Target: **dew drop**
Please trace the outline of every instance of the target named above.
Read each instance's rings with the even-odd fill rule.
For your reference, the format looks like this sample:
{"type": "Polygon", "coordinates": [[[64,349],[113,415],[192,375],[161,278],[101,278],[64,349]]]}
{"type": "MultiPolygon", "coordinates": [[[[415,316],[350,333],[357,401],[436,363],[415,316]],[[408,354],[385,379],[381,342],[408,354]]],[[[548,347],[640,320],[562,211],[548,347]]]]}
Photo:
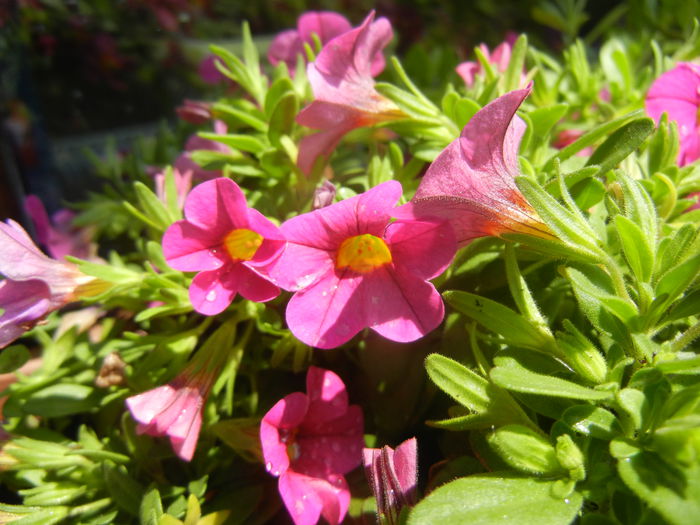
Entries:
{"type": "Polygon", "coordinates": [[[565,504],[569,504],[570,502],[571,501],[567,498],[565,499],[564,500],[565,504]]]}
{"type": "Polygon", "coordinates": [[[206,296],[206,300],[212,302],[215,300],[216,300],[217,295],[215,291],[213,290],[212,290],[208,292],[206,296]]]}
{"type": "Polygon", "coordinates": [[[267,462],[265,465],[266,470],[269,472],[271,472],[272,468],[272,466],[271,462],[267,462]]]}

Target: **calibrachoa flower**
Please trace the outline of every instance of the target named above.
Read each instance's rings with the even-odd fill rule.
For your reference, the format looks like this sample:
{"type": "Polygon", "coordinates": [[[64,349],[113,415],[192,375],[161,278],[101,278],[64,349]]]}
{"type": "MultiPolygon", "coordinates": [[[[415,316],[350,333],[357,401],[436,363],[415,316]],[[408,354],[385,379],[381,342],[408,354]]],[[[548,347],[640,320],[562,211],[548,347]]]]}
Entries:
{"type": "Polygon", "coordinates": [[[444,221],[428,219],[390,222],[395,205],[403,192],[398,181],[388,181],[362,194],[291,219],[282,224],[281,229],[288,242],[286,250],[274,266],[273,273],[280,287],[297,293],[289,300],[286,312],[287,323],[293,334],[304,343],[321,348],[332,348],[343,344],[367,326],[390,340],[401,342],[416,340],[435,328],[443,320],[444,306],[440,295],[429,281],[444,271],[455,254],[455,240],[451,228],[444,221]]]}
{"type": "Polygon", "coordinates": [[[377,512],[381,523],[395,524],[399,522],[399,516],[403,507],[415,505],[416,501],[417,479],[418,475],[417,464],[417,441],[415,437],[405,441],[394,449],[386,445],[382,449],[369,448],[363,449],[363,461],[366,475],[376,500],[377,512]]]}
{"type": "Polygon", "coordinates": [[[350,500],[350,493],[344,475],[360,464],[362,458],[363,438],[363,418],[360,406],[348,404],[348,395],[343,381],[334,372],[311,366],[308,371],[306,381],[307,393],[296,392],[288,395],[274,405],[263,417],[260,428],[260,439],[267,471],[279,478],[278,485],[280,494],[296,525],[314,525],[322,515],[330,525],[340,524],[346,514],[350,500]]]}
{"type": "Polygon", "coordinates": [[[66,209],[61,209],[54,213],[50,219],[43,204],[39,198],[34,195],[28,195],[25,200],[25,208],[33,223],[38,241],[48,252],[51,257],[60,261],[68,254],[82,259],[96,259],[97,245],[92,240],[92,233],[89,229],[73,227],[72,222],[76,213],[66,209]]]}
{"type": "MultiPolygon", "coordinates": [[[[177,169],[182,173],[191,171],[195,179],[200,180],[206,180],[221,176],[221,170],[208,170],[203,168],[192,159],[192,152],[200,150],[208,150],[226,154],[231,152],[231,148],[220,142],[200,137],[195,134],[188,138],[185,145],[185,151],[178,156],[173,165],[177,169]]],[[[224,134],[228,131],[225,123],[218,120],[214,122],[214,132],[218,134],[224,134]]]]}
{"type": "Polygon", "coordinates": [[[362,25],[335,38],[325,45],[314,63],[308,64],[307,75],[316,99],[297,116],[297,122],[302,125],[322,131],[303,138],[299,148],[298,164],[303,173],[310,173],[318,156],[328,157],[345,134],[354,129],[404,117],[404,113],[391,101],[376,91],[372,74],[373,58],[383,50],[394,36],[388,19],[382,18],[374,21],[374,11],[367,16],[362,25]]]}
{"type": "Polygon", "coordinates": [[[514,114],[532,88],[528,87],[505,94],[478,111],[469,121],[458,138],[439,154],[424,176],[413,199],[399,210],[396,216],[400,218],[431,216],[447,219],[453,227],[459,244],[464,245],[474,238],[483,236],[514,232],[549,238],[554,237],[516,187],[514,177],[520,175],[518,163],[518,149],[526,124],[514,114]]]}
{"type": "MultiPolygon", "coordinates": [[[[513,44],[517,38],[515,34],[509,34],[503,42],[496,47],[492,53],[490,53],[488,46],[482,43],[479,47],[487,61],[494,66],[498,72],[505,72],[510,62],[512,49],[513,44]]],[[[462,78],[467,86],[470,87],[474,84],[475,76],[483,73],[483,68],[479,60],[473,61],[466,61],[460,64],[456,67],[456,71],[462,78]]]]}
{"type": "Polygon", "coordinates": [[[76,265],[52,259],[43,254],[20,225],[9,219],[4,223],[0,223],[0,272],[6,279],[0,281],[0,309],[4,310],[0,316],[0,349],[20,336],[46,314],[82,297],[96,294],[104,290],[104,283],[79,271],[76,265]]]}
{"type": "Polygon", "coordinates": [[[167,229],[162,240],[164,256],[169,265],[178,270],[199,272],[194,278],[189,290],[190,299],[195,310],[206,315],[215,315],[227,308],[238,293],[248,300],[259,302],[271,300],[279,294],[279,288],[271,282],[264,268],[284,250],[285,242],[280,230],[257,210],[247,207],[245,196],[236,183],[227,178],[220,178],[197,185],[187,197],[184,207],[185,220],[177,221],[167,229]]]}
{"type": "Polygon", "coordinates": [[[654,81],[646,96],[645,105],[647,114],[652,118],[658,121],[664,112],[668,114],[668,118],[677,122],[680,142],[680,149],[678,155],[678,162],[681,167],[688,164],[700,157],[700,120],[698,116],[700,109],[700,65],[686,62],[681,62],[673,69],[663,74],[654,81]]]}

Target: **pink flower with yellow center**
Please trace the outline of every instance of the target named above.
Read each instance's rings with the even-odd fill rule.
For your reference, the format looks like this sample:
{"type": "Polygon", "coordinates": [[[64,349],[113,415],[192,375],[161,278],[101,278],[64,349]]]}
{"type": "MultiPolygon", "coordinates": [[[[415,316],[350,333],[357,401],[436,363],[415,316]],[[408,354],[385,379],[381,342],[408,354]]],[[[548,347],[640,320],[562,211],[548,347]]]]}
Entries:
{"type": "Polygon", "coordinates": [[[189,290],[190,299],[195,310],[206,315],[216,315],[228,307],[237,294],[251,301],[264,302],[272,299],[281,293],[279,289],[271,280],[265,268],[279,256],[285,245],[284,237],[278,228],[258,211],[247,207],[245,196],[236,183],[227,178],[218,178],[198,185],[189,193],[184,206],[185,219],[174,223],[165,232],[162,243],[164,256],[171,267],[183,271],[197,271],[189,290]]]}
{"type": "Polygon", "coordinates": [[[389,21],[383,17],[374,22],[374,11],[367,16],[362,25],[331,40],[325,45],[315,61],[307,66],[307,75],[316,99],[300,112],[297,118],[298,124],[322,131],[303,138],[299,149],[298,164],[303,173],[310,174],[318,156],[328,157],[344,135],[353,129],[402,118],[406,115],[391,101],[376,91],[373,76],[373,64],[394,35],[389,21]]]}
{"type": "Polygon", "coordinates": [[[333,348],[346,342],[364,328],[369,328],[394,341],[406,342],[418,339],[439,325],[444,315],[444,306],[440,295],[429,280],[444,272],[455,254],[455,240],[451,228],[444,221],[432,219],[391,222],[392,212],[403,190],[397,181],[388,181],[362,194],[288,220],[280,227],[288,242],[286,250],[274,266],[272,273],[280,287],[295,293],[288,303],[286,314],[287,324],[294,335],[304,343],[320,348],[333,348]]]}
{"type": "Polygon", "coordinates": [[[275,404],[263,417],[260,427],[260,439],[267,471],[280,478],[278,484],[280,494],[293,520],[296,525],[315,525],[321,516],[331,525],[339,524],[345,516],[350,502],[350,493],[344,475],[359,465],[362,459],[363,437],[363,416],[359,405],[348,405],[348,395],[343,381],[333,372],[312,366],[308,370],[306,382],[306,393],[296,392],[288,395],[275,404]]]}
{"type": "Polygon", "coordinates": [[[396,212],[396,217],[407,219],[433,216],[448,220],[455,231],[457,241],[461,247],[474,238],[513,232],[548,238],[555,238],[516,186],[514,178],[520,175],[518,160],[518,150],[526,125],[515,113],[526,96],[530,93],[531,87],[523,89],[510,92],[489,103],[472,117],[463,130],[460,137],[452,142],[438,156],[426,172],[412,200],[396,212]]]}
{"type": "Polygon", "coordinates": [[[646,96],[645,105],[647,114],[652,118],[658,121],[663,113],[667,113],[669,120],[677,121],[680,143],[680,149],[678,155],[678,165],[683,166],[692,162],[700,157],[700,65],[687,62],[681,62],[673,69],[663,74],[654,81],[646,96]]]}

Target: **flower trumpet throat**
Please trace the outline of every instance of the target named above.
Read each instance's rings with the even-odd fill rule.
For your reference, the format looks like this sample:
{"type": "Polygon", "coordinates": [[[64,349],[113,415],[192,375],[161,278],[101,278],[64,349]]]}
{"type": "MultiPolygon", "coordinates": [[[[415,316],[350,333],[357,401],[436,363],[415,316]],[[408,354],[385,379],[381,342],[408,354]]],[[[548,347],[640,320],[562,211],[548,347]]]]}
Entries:
{"type": "Polygon", "coordinates": [[[370,234],[362,234],[345,239],[341,244],[337,252],[336,265],[336,269],[342,269],[349,268],[355,272],[364,274],[372,271],[384,265],[392,263],[392,255],[386,243],[380,238],[370,234]]]}
{"type": "Polygon", "coordinates": [[[261,235],[251,230],[244,228],[240,228],[232,231],[224,238],[224,246],[227,252],[234,261],[247,261],[252,259],[255,255],[258,249],[262,244],[264,239],[261,235]]]}

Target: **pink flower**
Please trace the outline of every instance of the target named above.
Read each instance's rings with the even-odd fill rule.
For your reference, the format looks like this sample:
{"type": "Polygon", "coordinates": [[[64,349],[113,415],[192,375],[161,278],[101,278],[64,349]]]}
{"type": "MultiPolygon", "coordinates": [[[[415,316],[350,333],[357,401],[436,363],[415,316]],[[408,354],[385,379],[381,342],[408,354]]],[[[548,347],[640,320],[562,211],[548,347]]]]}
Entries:
{"type": "Polygon", "coordinates": [[[175,110],[178,117],[187,122],[197,125],[203,124],[212,118],[211,109],[212,104],[207,102],[185,99],[182,104],[175,110]]]}
{"type": "Polygon", "coordinates": [[[417,462],[417,442],[415,437],[405,441],[394,449],[386,446],[380,449],[370,448],[363,449],[364,466],[366,475],[376,500],[378,517],[381,523],[398,524],[402,507],[416,504],[416,494],[418,477],[417,462]]]}
{"type": "Polygon", "coordinates": [[[355,128],[372,125],[404,117],[404,113],[392,102],[376,91],[372,74],[372,60],[389,42],[394,35],[388,19],[382,18],[374,22],[374,11],[367,16],[361,26],[336,37],[325,45],[314,63],[308,65],[307,74],[316,99],[297,116],[297,123],[322,131],[303,138],[299,149],[298,164],[303,173],[310,174],[318,156],[328,157],[345,134],[355,128]]]}
{"type": "Polygon", "coordinates": [[[287,324],[294,335],[304,343],[321,348],[332,348],[343,344],[367,326],[388,339],[400,342],[416,340],[438,326],[444,316],[444,306],[440,295],[432,284],[426,281],[442,273],[450,263],[455,253],[455,240],[450,227],[442,221],[432,219],[391,222],[393,207],[401,196],[401,185],[396,181],[388,181],[362,194],[288,220],[280,227],[288,242],[287,248],[272,270],[279,285],[284,289],[296,292],[289,302],[286,311],[287,324]]]}
{"type": "Polygon", "coordinates": [[[213,54],[207,54],[200,62],[198,68],[198,74],[203,81],[208,84],[215,85],[227,79],[219,70],[216,66],[217,61],[218,62],[223,65],[223,63],[220,58],[213,54]]]}
{"type": "Polygon", "coordinates": [[[163,251],[166,261],[176,270],[200,272],[194,277],[189,290],[189,296],[195,310],[206,315],[215,315],[227,308],[238,293],[248,300],[259,302],[271,300],[279,294],[279,288],[272,283],[264,268],[277,258],[284,248],[285,242],[280,230],[271,222],[256,210],[247,207],[245,196],[237,184],[227,178],[219,178],[199,184],[189,193],[184,206],[185,220],[177,221],[166,230],[163,239],[163,251]]]}
{"type": "MultiPolygon", "coordinates": [[[[182,173],[176,168],[172,171],[177,197],[177,201],[180,209],[182,209],[184,205],[185,199],[192,187],[192,171],[187,171],[182,173]]],[[[165,189],[165,171],[160,171],[153,175],[155,184],[155,192],[160,201],[167,205],[167,197],[165,189]]]]}
{"type": "MultiPolygon", "coordinates": [[[[512,50],[512,46],[517,37],[514,33],[509,33],[504,41],[496,47],[491,54],[487,45],[481,43],[479,47],[487,61],[495,67],[498,72],[505,72],[510,62],[512,50]]],[[[470,87],[474,84],[475,76],[482,74],[483,70],[482,64],[478,61],[466,61],[458,65],[456,68],[457,73],[461,76],[467,86],[470,87]]]]}
{"type": "Polygon", "coordinates": [[[162,436],[167,435],[176,454],[185,461],[191,461],[197,443],[202,421],[202,409],[210,388],[213,378],[209,376],[182,374],[170,383],[126,399],[127,406],[133,417],[138,422],[137,429],[138,434],[147,434],[153,436],[162,436]]]}
{"type": "Polygon", "coordinates": [[[20,225],[8,219],[6,223],[0,223],[0,273],[6,277],[0,283],[0,309],[4,310],[0,316],[0,349],[20,336],[46,314],[82,297],[98,293],[104,289],[102,282],[80,272],[74,264],[59,261],[49,258],[40,251],[20,225]]]}
{"type": "MultiPolygon", "coordinates": [[[[195,134],[189,137],[185,145],[185,151],[177,157],[173,165],[177,169],[182,173],[191,171],[195,179],[202,180],[207,180],[221,176],[221,170],[208,170],[204,169],[192,159],[192,152],[200,150],[208,150],[226,154],[231,152],[231,148],[223,143],[216,141],[202,138],[195,134]]],[[[214,121],[214,131],[218,134],[224,134],[228,131],[226,125],[221,121],[214,121]]]]}
{"type": "Polygon", "coordinates": [[[681,62],[673,69],[663,74],[655,80],[647,94],[645,104],[646,112],[651,118],[658,120],[664,112],[668,114],[668,118],[677,122],[680,142],[680,148],[677,161],[680,166],[687,165],[700,157],[700,120],[698,116],[700,109],[700,65],[686,62],[681,62]]]}
{"type": "Polygon", "coordinates": [[[91,241],[92,233],[89,229],[73,227],[72,222],[76,213],[66,209],[62,209],[53,214],[50,220],[45,208],[40,199],[34,195],[28,195],[25,200],[25,209],[33,223],[39,243],[45,247],[51,257],[60,261],[67,255],[71,255],[75,257],[88,260],[96,258],[97,245],[91,241]]]}
{"type": "Polygon", "coordinates": [[[430,216],[447,219],[455,230],[457,241],[462,247],[475,237],[513,232],[552,238],[552,235],[515,185],[514,178],[520,174],[518,163],[518,148],[526,125],[515,113],[532,88],[528,87],[505,94],[484,107],[473,116],[464,128],[460,137],[451,143],[438,156],[426,172],[413,199],[399,210],[395,216],[406,219],[430,216]]]}
{"type": "Polygon", "coordinates": [[[350,491],[343,475],[355,468],[361,461],[363,444],[363,418],[360,406],[348,404],[348,394],[342,381],[334,372],[311,366],[306,374],[307,393],[295,392],[285,397],[274,405],[263,417],[260,427],[260,439],[267,470],[279,478],[278,486],[280,494],[293,520],[296,525],[314,525],[322,515],[330,525],[340,524],[346,514],[350,500],[350,491]]]}

